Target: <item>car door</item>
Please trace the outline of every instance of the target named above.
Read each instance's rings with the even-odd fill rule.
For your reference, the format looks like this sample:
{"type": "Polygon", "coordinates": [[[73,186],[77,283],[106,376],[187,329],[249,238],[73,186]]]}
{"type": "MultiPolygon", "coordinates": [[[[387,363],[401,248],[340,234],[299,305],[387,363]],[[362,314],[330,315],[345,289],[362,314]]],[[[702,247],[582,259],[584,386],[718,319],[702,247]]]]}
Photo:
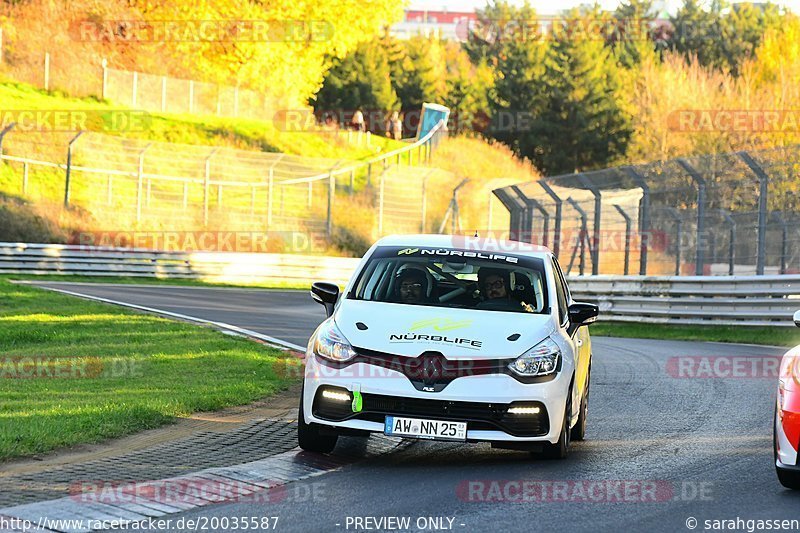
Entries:
{"type": "Polygon", "coordinates": [[[577,402],[583,397],[587,384],[591,354],[591,343],[587,326],[577,327],[569,323],[568,308],[572,301],[568,286],[559,265],[557,260],[553,257],[553,267],[555,278],[559,310],[559,316],[561,323],[565,328],[572,343],[576,369],[573,393],[573,402],[577,402]],[[565,318],[562,314],[562,307],[565,318]]]}

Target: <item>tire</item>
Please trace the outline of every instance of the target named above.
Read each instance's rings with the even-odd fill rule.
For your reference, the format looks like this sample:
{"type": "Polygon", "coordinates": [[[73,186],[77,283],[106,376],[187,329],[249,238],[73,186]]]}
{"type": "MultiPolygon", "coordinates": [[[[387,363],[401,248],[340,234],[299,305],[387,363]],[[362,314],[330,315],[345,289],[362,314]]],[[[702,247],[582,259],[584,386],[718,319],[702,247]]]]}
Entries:
{"type": "Polygon", "coordinates": [[[569,427],[571,412],[571,405],[572,391],[570,387],[566,403],[561,432],[559,436],[559,440],[554,444],[547,442],[544,445],[542,456],[547,459],[554,459],[563,460],[568,456],[570,443],[571,431],[569,427]]]}
{"type": "Polygon", "coordinates": [[[581,441],[585,440],[586,429],[588,408],[588,402],[590,382],[591,368],[590,366],[587,374],[587,378],[583,396],[581,399],[579,416],[575,426],[571,429],[571,441],[581,441]]]}
{"type": "MultiPolygon", "coordinates": [[[[779,481],[782,486],[788,489],[795,490],[800,490],[800,471],[787,470],[778,468],[776,464],[776,473],[779,481]]],[[[773,419],[773,442],[774,462],[777,463],[777,405],[773,419]]]]}
{"type": "Polygon", "coordinates": [[[320,426],[316,424],[308,424],[305,422],[303,402],[304,395],[301,391],[301,397],[298,412],[298,443],[300,448],[306,451],[326,454],[331,452],[335,447],[338,440],[338,435],[328,435],[320,433],[320,426]]]}

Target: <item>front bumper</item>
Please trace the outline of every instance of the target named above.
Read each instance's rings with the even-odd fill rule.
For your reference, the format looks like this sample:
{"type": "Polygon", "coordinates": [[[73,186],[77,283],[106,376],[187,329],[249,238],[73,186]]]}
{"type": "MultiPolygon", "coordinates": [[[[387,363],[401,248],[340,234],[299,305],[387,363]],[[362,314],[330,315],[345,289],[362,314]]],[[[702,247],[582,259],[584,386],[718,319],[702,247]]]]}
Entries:
{"type": "Polygon", "coordinates": [[[524,384],[505,374],[495,374],[461,377],[451,382],[440,392],[424,392],[417,390],[402,373],[384,369],[377,373],[372,365],[357,363],[341,369],[335,369],[319,363],[312,354],[307,357],[303,400],[306,422],[344,429],[383,432],[385,415],[390,415],[467,422],[467,440],[497,442],[557,442],[560,433],[571,377],[563,369],[554,379],[540,383],[524,384]],[[363,399],[362,411],[354,414],[350,402],[329,402],[320,397],[324,387],[360,391],[363,399]],[[541,407],[537,415],[511,415],[507,413],[509,406],[522,403],[541,407]]]}

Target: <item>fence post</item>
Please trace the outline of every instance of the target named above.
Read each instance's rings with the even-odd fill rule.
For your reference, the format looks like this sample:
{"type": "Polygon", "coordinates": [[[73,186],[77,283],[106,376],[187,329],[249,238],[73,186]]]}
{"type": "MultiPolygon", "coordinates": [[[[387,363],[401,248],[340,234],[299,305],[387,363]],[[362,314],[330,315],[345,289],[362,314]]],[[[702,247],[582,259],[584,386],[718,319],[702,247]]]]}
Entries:
{"type": "Polygon", "coordinates": [[[103,58],[101,61],[102,75],[102,79],[101,94],[103,100],[107,99],[108,74],[108,64],[107,59],[103,58]]]}
{"type": "Polygon", "coordinates": [[[136,107],[138,99],[138,74],[135,70],[132,74],[132,97],[131,101],[132,103],[131,107],[136,107]]]}
{"type": "Polygon", "coordinates": [[[592,241],[592,245],[590,251],[592,258],[592,275],[599,275],[599,261],[600,249],[602,196],[600,191],[585,175],[581,175],[580,180],[592,193],[595,199],[594,206],[593,234],[592,241]]]}
{"type": "Polygon", "coordinates": [[[423,177],[422,182],[421,209],[421,233],[425,234],[426,222],[426,202],[427,198],[426,185],[427,179],[431,172],[434,171],[430,171],[423,177]]]}
{"type": "Polygon", "coordinates": [[[188,92],[189,106],[189,112],[190,114],[194,112],[194,82],[193,80],[189,80],[189,88],[188,92]]]}
{"type": "Polygon", "coordinates": [[[350,194],[351,196],[354,192],[354,183],[355,173],[355,169],[353,168],[350,173],[350,194]]]}
{"type": "Polygon", "coordinates": [[[772,213],[772,217],[780,224],[782,229],[781,250],[780,270],[780,274],[786,274],[787,268],[787,248],[788,226],[780,211],[776,211],[772,213]]]}
{"type": "Polygon", "coordinates": [[[6,135],[15,127],[17,123],[16,122],[12,122],[4,128],[3,129],[0,133],[0,156],[2,156],[3,152],[3,142],[6,135]]]}
{"type": "Polygon", "coordinates": [[[272,225],[273,201],[273,191],[274,173],[273,168],[270,167],[268,177],[268,195],[267,218],[267,229],[271,229],[272,225]]]}
{"type": "Polygon", "coordinates": [[[372,167],[372,163],[368,161],[367,166],[367,186],[371,186],[372,167]]]}
{"type": "Polygon", "coordinates": [[[136,219],[137,223],[141,221],[142,200],[143,178],[143,173],[144,157],[146,150],[153,144],[149,142],[140,152],[138,156],[137,179],[137,204],[136,219]]]}
{"type": "Polygon", "coordinates": [[[696,262],[695,274],[699,276],[704,274],[706,239],[704,227],[705,227],[705,209],[706,183],[704,178],[684,159],[678,159],[677,161],[689,175],[696,184],[698,188],[697,195],[697,224],[696,233],[697,237],[696,262]]]}
{"type": "Polygon", "coordinates": [[[28,189],[28,184],[29,166],[27,162],[23,162],[23,184],[22,191],[23,195],[27,195],[28,189]]]}
{"type": "Polygon", "coordinates": [[[673,207],[666,207],[665,210],[671,217],[676,224],[676,254],[675,275],[680,276],[680,269],[682,258],[682,231],[683,219],[677,209],[673,207]]]}
{"type": "Polygon", "coordinates": [[[378,237],[381,237],[383,234],[383,225],[384,203],[384,191],[385,171],[379,177],[379,208],[378,231],[378,237]]]}
{"type": "Polygon", "coordinates": [[[214,148],[211,152],[205,159],[204,170],[203,212],[204,226],[208,226],[209,210],[209,198],[210,176],[210,161],[219,148],[214,148]]]}
{"type": "Polygon", "coordinates": [[[723,209],[718,209],[721,215],[729,225],[729,241],[728,254],[729,264],[728,275],[734,275],[735,253],[735,240],[736,228],[737,226],[735,221],[732,217],[729,212],[723,209]]]}
{"type": "Polygon", "coordinates": [[[50,80],[50,54],[47,52],[45,52],[44,59],[44,89],[49,92],[50,80]]]}
{"type": "Polygon", "coordinates": [[[107,179],[107,205],[111,205],[112,204],[113,196],[113,178],[110,174],[107,179]]]}
{"type": "MultiPolygon", "coordinates": [[[[587,216],[584,210],[570,197],[566,199],[579,214],[581,221],[581,228],[579,237],[580,241],[580,251],[579,274],[583,277],[585,270],[585,246],[588,230],[587,216]]],[[[573,258],[574,260],[575,251],[573,251],[573,258]]],[[[572,259],[570,265],[569,271],[572,265],[572,259]]]]}
{"type": "Polygon", "coordinates": [[[507,191],[502,188],[492,190],[492,192],[500,201],[509,212],[509,240],[517,240],[520,232],[520,227],[521,223],[520,218],[520,212],[525,210],[516,201],[511,198],[507,191]]]}
{"type": "Polygon", "coordinates": [[[626,277],[629,273],[630,245],[631,238],[632,220],[630,216],[624,211],[620,205],[614,203],[614,207],[623,218],[625,222],[625,232],[624,255],[624,274],[626,277]]]}
{"type": "Polygon", "coordinates": [[[72,149],[74,144],[78,139],[85,131],[81,130],[69,141],[68,148],[66,168],[65,183],[64,206],[69,208],[70,198],[70,185],[71,177],[72,155],[72,149]]]}
{"type": "Polygon", "coordinates": [[[543,178],[537,182],[553,200],[555,203],[555,222],[554,227],[553,250],[554,256],[558,259],[560,250],[561,238],[562,210],[562,201],[561,199],[548,184],[543,178]]]}
{"type": "Polygon", "coordinates": [[[650,193],[649,186],[644,177],[637,172],[632,167],[628,166],[623,168],[640,187],[643,192],[640,208],[639,227],[641,243],[640,244],[640,268],[639,275],[645,276],[647,271],[650,223],[650,193]]]}
{"type": "Polygon", "coordinates": [[[162,75],[161,86],[161,111],[166,113],[167,89],[167,77],[162,75]]]}
{"type": "Polygon", "coordinates": [[[764,171],[747,152],[742,151],[737,154],[748,166],[754,173],[758,179],[760,192],[759,193],[758,235],[757,250],[757,267],[756,271],[757,275],[763,275],[765,266],[766,252],[765,244],[766,238],[768,187],[769,177],[764,171]]]}
{"type": "Polygon", "coordinates": [[[332,214],[334,201],[335,189],[335,178],[332,170],[330,170],[328,180],[328,199],[327,212],[326,231],[329,239],[332,235],[332,214]]]}

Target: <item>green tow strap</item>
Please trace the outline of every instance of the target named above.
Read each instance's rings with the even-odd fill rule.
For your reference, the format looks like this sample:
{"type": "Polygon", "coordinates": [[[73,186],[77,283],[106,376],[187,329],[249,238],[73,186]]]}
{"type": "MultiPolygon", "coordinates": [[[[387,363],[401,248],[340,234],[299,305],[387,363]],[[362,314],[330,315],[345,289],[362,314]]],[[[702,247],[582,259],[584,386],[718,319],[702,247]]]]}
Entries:
{"type": "Polygon", "coordinates": [[[352,410],[354,413],[361,412],[363,407],[363,400],[360,391],[353,391],[352,410]]]}

